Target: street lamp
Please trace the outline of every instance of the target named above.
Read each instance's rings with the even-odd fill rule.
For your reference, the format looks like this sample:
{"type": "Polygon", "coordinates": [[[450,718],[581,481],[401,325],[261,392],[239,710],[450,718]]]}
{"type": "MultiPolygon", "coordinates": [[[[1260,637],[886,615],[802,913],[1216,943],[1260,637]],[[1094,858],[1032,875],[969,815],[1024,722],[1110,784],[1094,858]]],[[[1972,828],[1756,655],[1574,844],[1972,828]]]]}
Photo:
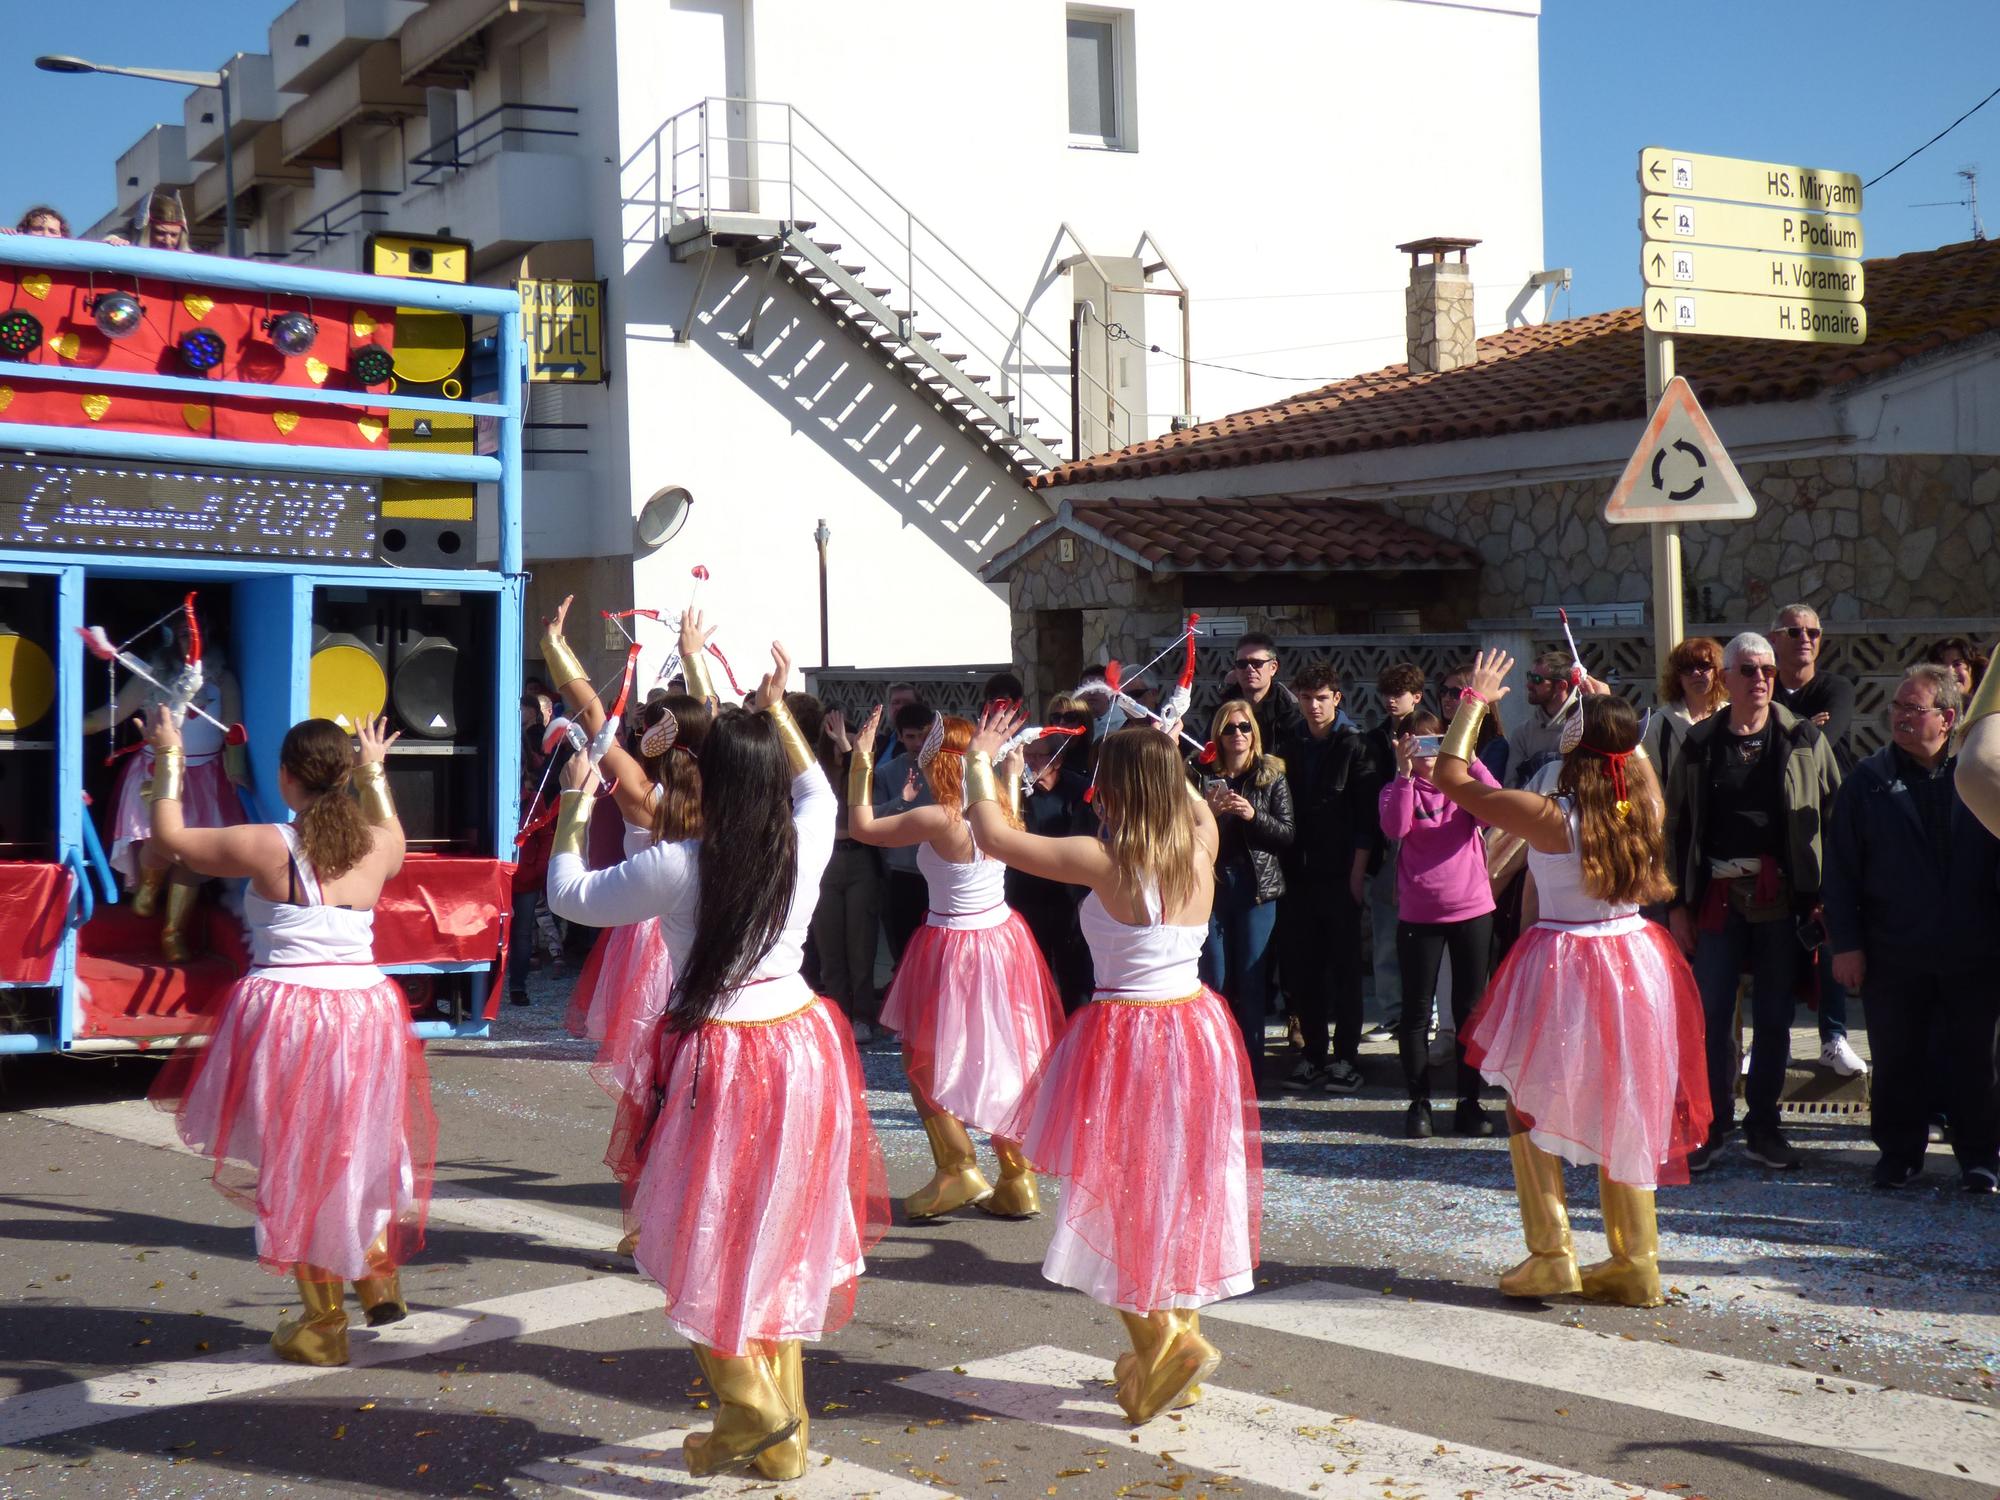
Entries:
{"type": "Polygon", "coordinates": [[[825,520],[820,518],[813,535],[818,550],[821,664],[822,668],[830,666],[828,608],[828,545],[832,534],[825,520]]]}
{"type": "Polygon", "coordinates": [[[219,92],[221,104],[225,190],[225,254],[232,258],[240,258],[241,250],[237,226],[230,93],[227,67],[217,72],[124,67],[94,63],[69,55],[43,55],[34,59],[37,69],[58,74],[83,74],[92,73],[130,77],[176,84],[194,88],[214,88],[219,92]]]}

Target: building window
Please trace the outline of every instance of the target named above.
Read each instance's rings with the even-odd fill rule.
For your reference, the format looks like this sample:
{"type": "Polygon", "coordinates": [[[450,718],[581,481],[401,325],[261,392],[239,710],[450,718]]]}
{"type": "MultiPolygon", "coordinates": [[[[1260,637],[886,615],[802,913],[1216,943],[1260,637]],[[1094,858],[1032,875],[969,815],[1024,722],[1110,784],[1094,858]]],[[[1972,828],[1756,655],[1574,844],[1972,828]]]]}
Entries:
{"type": "Polygon", "coordinates": [[[1071,6],[1067,13],[1067,59],[1069,130],[1072,146],[1119,150],[1136,150],[1132,79],[1132,13],[1071,6]]]}

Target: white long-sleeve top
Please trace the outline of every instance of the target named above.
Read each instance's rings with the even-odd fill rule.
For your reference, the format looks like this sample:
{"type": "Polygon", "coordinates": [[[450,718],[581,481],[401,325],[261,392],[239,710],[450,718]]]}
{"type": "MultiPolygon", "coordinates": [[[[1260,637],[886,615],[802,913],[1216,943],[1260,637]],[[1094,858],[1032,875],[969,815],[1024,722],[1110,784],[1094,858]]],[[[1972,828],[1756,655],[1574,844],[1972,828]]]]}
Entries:
{"type": "MultiPolygon", "coordinates": [[[[685,969],[691,952],[699,903],[698,840],[652,844],[610,869],[591,872],[576,853],[559,853],[550,860],[547,887],[549,909],[563,918],[601,927],[624,926],[657,916],[675,972],[685,969]]],[[[718,1021],[758,1021],[786,1015],[806,1004],[813,994],[800,975],[804,946],[834,843],[837,800],[823,772],[816,765],[794,779],[791,790],[797,846],[797,880],[782,933],[755,968],[749,981],[726,997],[713,1016],[718,1021]]],[[[745,851],[742,857],[757,858],[757,851],[745,851]]]]}

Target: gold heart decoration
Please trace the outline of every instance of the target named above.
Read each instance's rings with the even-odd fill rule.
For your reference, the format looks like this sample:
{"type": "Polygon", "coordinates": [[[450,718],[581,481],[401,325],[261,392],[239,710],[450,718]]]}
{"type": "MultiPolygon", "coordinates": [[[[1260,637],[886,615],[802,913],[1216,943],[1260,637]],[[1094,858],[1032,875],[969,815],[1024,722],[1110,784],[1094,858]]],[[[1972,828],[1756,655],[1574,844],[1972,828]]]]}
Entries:
{"type": "Polygon", "coordinates": [[[14,392],[11,387],[0,386],[0,413],[4,413],[11,404],[14,397],[14,392]]]}
{"type": "Polygon", "coordinates": [[[329,373],[329,367],[322,361],[314,357],[308,357],[304,363],[309,377],[315,385],[323,385],[329,373]]]}
{"type": "Polygon", "coordinates": [[[22,290],[38,300],[45,300],[52,287],[52,279],[47,273],[32,273],[21,278],[20,283],[22,290]]]}
{"type": "Polygon", "coordinates": [[[382,417],[371,415],[364,415],[356,420],[356,427],[366,441],[373,444],[380,440],[387,424],[382,417]]]}
{"type": "Polygon", "coordinates": [[[377,320],[364,310],[357,308],[352,313],[351,324],[354,335],[358,338],[365,339],[378,327],[377,320]]]}
{"type": "Polygon", "coordinates": [[[75,359],[80,349],[80,337],[75,331],[64,331],[50,341],[51,345],[62,358],[75,359]]]}
{"type": "Polygon", "coordinates": [[[289,436],[299,423],[300,417],[297,412],[286,410],[277,410],[272,413],[272,421],[282,435],[289,436]]]}
{"type": "Polygon", "coordinates": [[[214,299],[201,293],[191,291],[183,295],[182,302],[188,313],[197,321],[203,320],[214,307],[214,299]]]}
{"type": "Polygon", "coordinates": [[[112,403],[111,397],[102,393],[91,393],[82,397],[80,403],[85,413],[93,422],[101,420],[110,408],[112,403]]]}
{"type": "Polygon", "coordinates": [[[199,432],[208,425],[211,415],[211,408],[197,404],[186,404],[181,407],[181,414],[185,423],[191,430],[199,432]]]}

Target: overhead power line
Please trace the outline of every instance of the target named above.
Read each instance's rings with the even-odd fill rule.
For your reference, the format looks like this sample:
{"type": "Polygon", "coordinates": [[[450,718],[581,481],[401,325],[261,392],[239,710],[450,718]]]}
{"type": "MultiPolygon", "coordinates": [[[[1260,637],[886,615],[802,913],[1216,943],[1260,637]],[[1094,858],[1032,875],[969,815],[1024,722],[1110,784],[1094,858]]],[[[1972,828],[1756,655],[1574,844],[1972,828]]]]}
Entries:
{"type": "Polygon", "coordinates": [[[1996,87],[1993,91],[1924,143],[1910,152],[1891,166],[1865,183],[1863,187],[1872,187],[1943,138],[2000,94],[2000,87],[1996,87]]]}

